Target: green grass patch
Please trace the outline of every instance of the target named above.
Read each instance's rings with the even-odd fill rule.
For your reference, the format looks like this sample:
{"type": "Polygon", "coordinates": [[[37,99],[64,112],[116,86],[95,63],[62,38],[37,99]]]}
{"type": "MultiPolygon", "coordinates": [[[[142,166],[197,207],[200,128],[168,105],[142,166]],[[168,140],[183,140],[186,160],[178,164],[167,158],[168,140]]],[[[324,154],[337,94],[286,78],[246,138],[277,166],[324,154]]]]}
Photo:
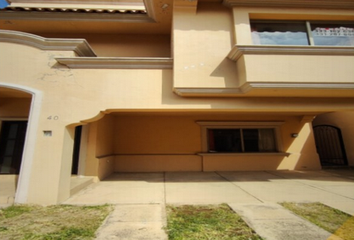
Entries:
{"type": "Polygon", "coordinates": [[[354,217],[341,211],[332,208],[320,203],[299,203],[285,202],[280,204],[286,208],[298,215],[304,218],[322,228],[335,235],[340,237],[344,240],[354,240],[354,217]]]}
{"type": "Polygon", "coordinates": [[[261,240],[261,238],[234,212],[225,204],[220,205],[194,206],[189,205],[177,206],[167,206],[167,231],[169,240],[200,240],[204,239],[233,240],[261,240]]]}
{"type": "Polygon", "coordinates": [[[54,205],[45,207],[34,205],[15,205],[4,209],[0,209],[0,239],[47,240],[60,240],[93,239],[96,231],[103,221],[113,209],[111,205],[91,206],[54,205]]]}

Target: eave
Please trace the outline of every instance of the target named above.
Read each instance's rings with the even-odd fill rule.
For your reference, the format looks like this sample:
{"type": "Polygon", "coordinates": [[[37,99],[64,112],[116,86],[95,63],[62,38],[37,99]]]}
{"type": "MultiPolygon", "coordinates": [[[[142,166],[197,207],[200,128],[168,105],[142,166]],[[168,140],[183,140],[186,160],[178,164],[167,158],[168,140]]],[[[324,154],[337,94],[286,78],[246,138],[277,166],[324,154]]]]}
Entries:
{"type": "Polygon", "coordinates": [[[12,19],[45,20],[55,21],[60,20],[66,21],[69,19],[75,21],[108,21],[112,22],[116,21],[127,22],[154,22],[154,19],[149,16],[145,10],[138,10],[132,9],[128,10],[118,9],[92,8],[77,8],[47,7],[43,8],[39,7],[14,7],[10,6],[0,10],[0,19],[12,19]]]}

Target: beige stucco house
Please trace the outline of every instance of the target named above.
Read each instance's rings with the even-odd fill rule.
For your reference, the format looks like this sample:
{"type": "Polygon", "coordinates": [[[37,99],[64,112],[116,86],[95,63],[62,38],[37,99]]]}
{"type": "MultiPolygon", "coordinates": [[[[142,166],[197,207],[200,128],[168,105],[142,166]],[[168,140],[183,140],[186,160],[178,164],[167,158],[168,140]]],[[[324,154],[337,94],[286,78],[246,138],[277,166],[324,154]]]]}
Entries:
{"type": "Polygon", "coordinates": [[[10,0],[7,8],[0,10],[0,175],[18,177],[15,203],[57,204],[70,197],[70,179],[72,174],[95,177],[100,180],[114,172],[217,171],[300,170],[317,170],[329,165],[354,166],[354,0],[348,0],[140,0],[56,0],[48,1],[10,0]]]}

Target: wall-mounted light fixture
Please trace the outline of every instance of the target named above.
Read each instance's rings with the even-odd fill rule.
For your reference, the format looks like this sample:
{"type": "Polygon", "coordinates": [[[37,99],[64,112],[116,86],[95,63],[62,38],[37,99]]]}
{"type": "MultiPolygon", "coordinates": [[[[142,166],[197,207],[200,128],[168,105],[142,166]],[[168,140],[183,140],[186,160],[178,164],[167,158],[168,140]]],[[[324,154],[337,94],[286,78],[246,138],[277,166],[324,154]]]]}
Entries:
{"type": "Polygon", "coordinates": [[[298,133],[292,133],[291,136],[293,138],[297,138],[298,137],[298,133]]]}
{"type": "Polygon", "coordinates": [[[46,131],[43,131],[44,136],[47,137],[51,137],[52,135],[52,131],[48,130],[44,130],[46,131]]]}
{"type": "Polygon", "coordinates": [[[169,4],[164,4],[160,7],[164,10],[167,9],[169,6],[169,4]]]}

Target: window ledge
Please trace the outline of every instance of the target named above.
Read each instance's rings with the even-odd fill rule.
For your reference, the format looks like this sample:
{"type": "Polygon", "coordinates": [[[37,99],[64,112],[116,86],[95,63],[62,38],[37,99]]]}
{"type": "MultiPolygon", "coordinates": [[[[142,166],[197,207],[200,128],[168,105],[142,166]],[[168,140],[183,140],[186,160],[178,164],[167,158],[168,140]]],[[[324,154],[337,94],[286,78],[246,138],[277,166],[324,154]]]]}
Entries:
{"type": "Polygon", "coordinates": [[[336,55],[337,56],[354,56],[354,47],[328,46],[294,46],[272,45],[234,45],[234,46],[227,56],[230,60],[236,61],[244,55],[251,54],[279,55],[315,55],[332,56],[336,55]]]}
{"type": "Polygon", "coordinates": [[[198,155],[203,156],[287,156],[287,158],[290,154],[291,153],[283,152],[258,152],[256,153],[198,153],[198,155]]]}

